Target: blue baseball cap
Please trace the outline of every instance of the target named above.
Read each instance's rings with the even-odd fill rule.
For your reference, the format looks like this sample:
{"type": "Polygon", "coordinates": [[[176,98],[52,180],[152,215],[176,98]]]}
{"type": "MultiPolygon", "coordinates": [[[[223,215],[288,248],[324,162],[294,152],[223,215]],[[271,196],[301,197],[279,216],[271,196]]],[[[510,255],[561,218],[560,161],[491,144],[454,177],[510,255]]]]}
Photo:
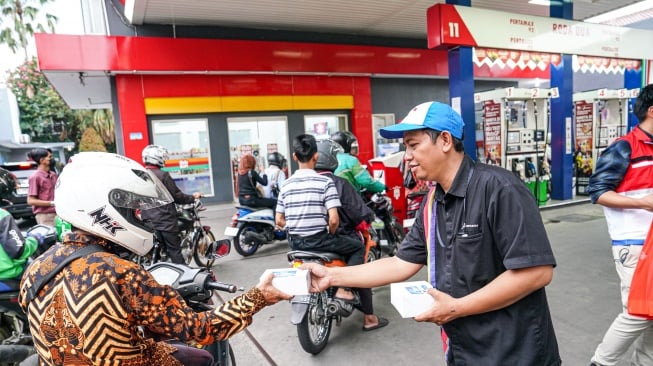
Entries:
{"type": "Polygon", "coordinates": [[[404,132],[429,128],[438,131],[446,131],[456,138],[462,141],[464,122],[458,112],[457,112],[448,105],[438,102],[427,102],[414,107],[400,123],[386,127],[380,129],[380,135],[385,138],[391,139],[402,138],[404,132]]]}

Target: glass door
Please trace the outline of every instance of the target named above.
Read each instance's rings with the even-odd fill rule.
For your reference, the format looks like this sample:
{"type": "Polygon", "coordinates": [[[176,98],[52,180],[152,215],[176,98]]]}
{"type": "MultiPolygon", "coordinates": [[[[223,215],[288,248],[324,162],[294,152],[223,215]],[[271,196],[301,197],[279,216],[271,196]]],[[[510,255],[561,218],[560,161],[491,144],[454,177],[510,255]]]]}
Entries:
{"type": "MultiPolygon", "coordinates": [[[[289,161],[290,155],[287,127],[287,118],[284,116],[273,116],[271,117],[240,117],[227,119],[228,129],[229,148],[232,168],[232,185],[234,196],[234,200],[237,201],[238,191],[237,181],[238,165],[241,156],[248,154],[253,154],[256,158],[259,171],[264,171],[267,166],[267,155],[273,152],[279,152],[289,161]]],[[[290,173],[286,167],[286,176],[289,176],[290,173]]]]}

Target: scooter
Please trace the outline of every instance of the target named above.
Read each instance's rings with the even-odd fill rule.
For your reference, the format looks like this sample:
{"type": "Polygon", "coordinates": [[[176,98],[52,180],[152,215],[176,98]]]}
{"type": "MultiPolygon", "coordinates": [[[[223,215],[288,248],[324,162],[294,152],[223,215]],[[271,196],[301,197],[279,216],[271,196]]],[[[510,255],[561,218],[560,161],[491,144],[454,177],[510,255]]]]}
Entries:
{"type": "MultiPolygon", "coordinates": [[[[27,317],[18,303],[20,279],[1,281],[9,288],[0,293],[0,365],[17,365],[35,352],[33,341],[30,331],[27,317]]],[[[35,231],[45,238],[33,255],[35,257],[41,254],[45,251],[57,241],[57,234],[54,228],[44,225],[36,225],[28,230],[24,235],[26,237],[35,231]]]]}
{"type": "Polygon", "coordinates": [[[245,257],[253,255],[261,245],[272,243],[278,241],[286,240],[287,236],[285,230],[275,230],[275,220],[273,214],[273,210],[269,208],[257,208],[246,206],[237,206],[237,211],[232,217],[231,225],[225,229],[224,235],[232,238],[234,247],[239,254],[245,257]]]}

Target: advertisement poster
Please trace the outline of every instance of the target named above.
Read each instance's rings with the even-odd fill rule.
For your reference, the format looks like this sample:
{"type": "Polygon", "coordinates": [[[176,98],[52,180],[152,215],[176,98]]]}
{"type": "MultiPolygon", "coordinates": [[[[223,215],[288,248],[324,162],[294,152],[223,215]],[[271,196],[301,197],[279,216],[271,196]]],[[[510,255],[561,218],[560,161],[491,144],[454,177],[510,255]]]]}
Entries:
{"type": "Polygon", "coordinates": [[[483,109],[483,117],[484,125],[483,127],[486,153],[485,162],[487,164],[501,166],[502,151],[501,134],[501,103],[497,103],[493,101],[485,101],[483,109]]]}
{"type": "Polygon", "coordinates": [[[593,132],[594,110],[594,103],[590,103],[583,101],[575,102],[576,130],[576,144],[574,156],[576,171],[576,185],[578,194],[586,194],[586,188],[589,182],[589,178],[593,171],[593,132]]]}
{"type": "Polygon", "coordinates": [[[169,155],[170,159],[166,160],[164,170],[169,172],[171,176],[180,190],[188,194],[199,192],[208,196],[213,196],[213,190],[211,180],[211,174],[209,156],[209,149],[194,148],[188,151],[170,151],[169,155]]]}

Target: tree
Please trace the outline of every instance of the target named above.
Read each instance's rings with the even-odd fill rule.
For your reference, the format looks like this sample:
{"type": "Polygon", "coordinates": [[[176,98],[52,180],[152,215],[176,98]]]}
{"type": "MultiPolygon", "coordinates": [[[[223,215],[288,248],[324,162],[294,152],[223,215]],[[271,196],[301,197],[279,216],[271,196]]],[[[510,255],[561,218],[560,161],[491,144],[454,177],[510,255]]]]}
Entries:
{"type": "Polygon", "coordinates": [[[35,142],[48,142],[71,141],[76,142],[78,146],[84,132],[89,128],[93,128],[109,151],[115,152],[115,136],[113,115],[110,110],[71,110],[39,70],[35,59],[31,59],[8,74],[7,85],[16,97],[20,114],[20,123],[21,131],[30,135],[35,142]]]}
{"type": "Polygon", "coordinates": [[[38,69],[36,60],[33,58],[9,73],[9,77],[6,84],[16,97],[20,113],[20,123],[21,131],[30,135],[34,141],[45,142],[63,141],[67,137],[66,128],[66,122],[74,120],[72,110],[71,110],[38,69]]]}
{"type": "MultiPolygon", "coordinates": [[[[14,54],[17,53],[18,48],[22,48],[25,57],[25,61],[28,61],[28,47],[29,41],[33,38],[35,31],[46,32],[45,27],[37,20],[39,13],[40,7],[54,0],[0,0],[0,8],[2,12],[0,20],[0,44],[5,44],[11,49],[14,54]]],[[[58,20],[56,16],[46,13],[45,18],[47,26],[50,32],[54,32],[55,24],[58,20]]]]}
{"type": "Polygon", "coordinates": [[[85,130],[79,143],[79,152],[91,151],[108,152],[101,137],[97,131],[94,128],[90,127],[85,130]]]}

